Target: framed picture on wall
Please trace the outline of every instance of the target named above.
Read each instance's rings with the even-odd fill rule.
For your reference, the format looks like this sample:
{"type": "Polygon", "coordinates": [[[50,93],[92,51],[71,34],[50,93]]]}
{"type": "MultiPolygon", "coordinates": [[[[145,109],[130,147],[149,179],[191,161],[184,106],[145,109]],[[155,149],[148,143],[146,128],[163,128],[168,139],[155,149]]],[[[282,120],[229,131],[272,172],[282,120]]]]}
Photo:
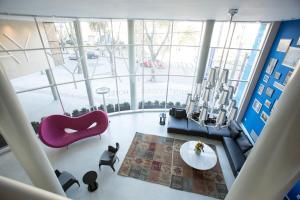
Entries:
{"type": "Polygon", "coordinates": [[[281,74],[280,72],[275,72],[274,78],[278,80],[279,78],[280,80],[281,74]]]}
{"type": "Polygon", "coordinates": [[[287,85],[289,81],[289,80],[291,77],[293,72],[291,71],[289,71],[286,76],[284,81],[283,85],[287,85]]]}
{"type": "Polygon", "coordinates": [[[277,59],[273,58],[271,58],[268,64],[266,71],[267,74],[271,75],[276,65],[277,61],[277,59]]]}
{"type": "Polygon", "coordinates": [[[270,88],[272,87],[267,87],[266,91],[266,95],[271,98],[274,92],[274,89],[270,88]]]}
{"type": "Polygon", "coordinates": [[[293,39],[281,39],[279,42],[279,43],[277,47],[276,51],[283,52],[283,53],[287,52],[288,49],[292,40],[293,39]]]}
{"type": "Polygon", "coordinates": [[[259,99],[255,99],[253,103],[252,107],[256,113],[259,113],[261,109],[262,105],[258,100],[259,99]]]}
{"type": "Polygon", "coordinates": [[[263,111],[261,114],[260,118],[261,118],[264,123],[266,123],[267,119],[268,121],[269,116],[263,111]]]}
{"type": "Polygon", "coordinates": [[[267,83],[269,79],[269,76],[268,75],[264,75],[263,82],[267,83]]]}
{"type": "Polygon", "coordinates": [[[259,88],[258,89],[258,94],[261,95],[262,94],[265,87],[263,84],[260,84],[259,88]]]}
{"type": "Polygon", "coordinates": [[[269,110],[271,107],[271,101],[270,101],[266,99],[265,103],[264,104],[269,110]]]}
{"type": "Polygon", "coordinates": [[[276,101],[273,103],[272,109],[271,107],[271,113],[274,109],[275,108],[276,108],[278,100],[274,100],[276,101]]]}
{"type": "Polygon", "coordinates": [[[300,58],[300,48],[294,47],[290,47],[284,58],[284,59],[282,63],[282,65],[284,65],[291,68],[295,68],[300,58]]]}

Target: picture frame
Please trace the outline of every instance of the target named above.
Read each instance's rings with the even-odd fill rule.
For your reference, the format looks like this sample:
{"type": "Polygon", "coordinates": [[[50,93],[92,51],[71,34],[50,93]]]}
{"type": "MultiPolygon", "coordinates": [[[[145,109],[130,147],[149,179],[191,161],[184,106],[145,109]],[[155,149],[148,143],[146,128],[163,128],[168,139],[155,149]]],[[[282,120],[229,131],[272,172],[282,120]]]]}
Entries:
{"type": "Polygon", "coordinates": [[[282,65],[289,67],[294,69],[296,66],[300,58],[300,48],[294,47],[290,47],[284,58],[283,63],[282,61],[282,65]]]}
{"type": "Polygon", "coordinates": [[[280,83],[276,81],[273,83],[273,86],[281,91],[284,91],[285,86],[280,83]]]}
{"type": "Polygon", "coordinates": [[[276,51],[286,53],[288,49],[289,48],[292,41],[292,39],[280,39],[279,43],[277,47],[276,51]]]}
{"type": "Polygon", "coordinates": [[[262,112],[260,117],[263,122],[266,123],[269,117],[264,111],[262,112]]]}
{"type": "Polygon", "coordinates": [[[258,87],[258,92],[257,92],[260,96],[262,94],[265,87],[263,84],[260,84],[259,89],[258,87]]]}
{"type": "Polygon", "coordinates": [[[274,89],[270,88],[272,87],[267,87],[266,91],[266,95],[271,98],[274,92],[274,89]]]}
{"type": "Polygon", "coordinates": [[[271,75],[277,63],[277,59],[273,58],[271,58],[268,64],[266,71],[267,74],[271,75]]]}
{"type": "Polygon", "coordinates": [[[258,100],[259,99],[255,99],[253,103],[252,107],[256,113],[259,113],[261,109],[262,105],[258,100]]]}
{"type": "Polygon", "coordinates": [[[279,72],[275,72],[274,77],[275,79],[279,80],[281,76],[281,73],[279,72]]]}
{"type": "Polygon", "coordinates": [[[270,109],[272,104],[271,101],[270,102],[267,98],[264,104],[268,109],[270,109]]]}
{"type": "Polygon", "coordinates": [[[271,114],[274,109],[275,108],[276,108],[278,100],[275,100],[275,103],[274,101],[271,111],[271,114]]]}
{"type": "Polygon", "coordinates": [[[263,82],[267,83],[269,79],[269,76],[268,75],[264,75],[263,82]]]}
{"type": "Polygon", "coordinates": [[[286,76],[283,84],[285,87],[287,85],[293,73],[292,71],[289,71],[286,76]]]}

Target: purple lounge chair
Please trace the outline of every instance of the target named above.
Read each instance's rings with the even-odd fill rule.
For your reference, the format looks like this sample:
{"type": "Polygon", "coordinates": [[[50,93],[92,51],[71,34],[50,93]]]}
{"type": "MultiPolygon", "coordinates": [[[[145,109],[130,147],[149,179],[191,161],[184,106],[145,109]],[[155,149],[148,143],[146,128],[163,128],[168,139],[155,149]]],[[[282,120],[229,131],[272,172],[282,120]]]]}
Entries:
{"type": "Polygon", "coordinates": [[[62,115],[52,115],[47,117],[43,119],[39,127],[39,136],[42,142],[48,146],[55,148],[59,148],[64,147],[81,139],[102,134],[106,130],[108,126],[108,117],[106,113],[101,111],[94,111],[89,113],[88,113],[79,117],[74,117],[74,118],[62,115]],[[72,130],[72,133],[68,132],[68,129],[72,130]]]}

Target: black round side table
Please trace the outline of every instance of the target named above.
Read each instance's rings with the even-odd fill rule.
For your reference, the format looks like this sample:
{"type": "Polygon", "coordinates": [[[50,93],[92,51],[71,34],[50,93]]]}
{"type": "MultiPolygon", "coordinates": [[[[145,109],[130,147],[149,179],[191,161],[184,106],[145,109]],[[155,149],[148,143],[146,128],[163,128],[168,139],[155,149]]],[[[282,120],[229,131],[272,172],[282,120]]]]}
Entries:
{"type": "Polygon", "coordinates": [[[83,177],[83,179],[82,179],[84,183],[88,185],[88,191],[92,192],[96,190],[98,187],[98,183],[96,181],[97,177],[97,173],[94,171],[88,171],[83,177]]]}

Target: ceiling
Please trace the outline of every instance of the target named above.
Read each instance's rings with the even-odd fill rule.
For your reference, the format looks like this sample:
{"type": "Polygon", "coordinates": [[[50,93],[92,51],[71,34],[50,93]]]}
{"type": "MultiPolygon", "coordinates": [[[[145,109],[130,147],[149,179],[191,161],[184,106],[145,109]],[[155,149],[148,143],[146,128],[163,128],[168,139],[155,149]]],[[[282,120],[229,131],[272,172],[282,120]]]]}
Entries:
{"type": "Polygon", "coordinates": [[[117,18],[170,19],[201,20],[209,19],[224,20],[229,20],[228,9],[233,8],[237,8],[240,10],[233,20],[244,21],[272,21],[294,19],[300,19],[300,0],[25,0],[0,0],[0,13],[23,14],[49,16],[91,17],[110,18],[117,18]]]}

